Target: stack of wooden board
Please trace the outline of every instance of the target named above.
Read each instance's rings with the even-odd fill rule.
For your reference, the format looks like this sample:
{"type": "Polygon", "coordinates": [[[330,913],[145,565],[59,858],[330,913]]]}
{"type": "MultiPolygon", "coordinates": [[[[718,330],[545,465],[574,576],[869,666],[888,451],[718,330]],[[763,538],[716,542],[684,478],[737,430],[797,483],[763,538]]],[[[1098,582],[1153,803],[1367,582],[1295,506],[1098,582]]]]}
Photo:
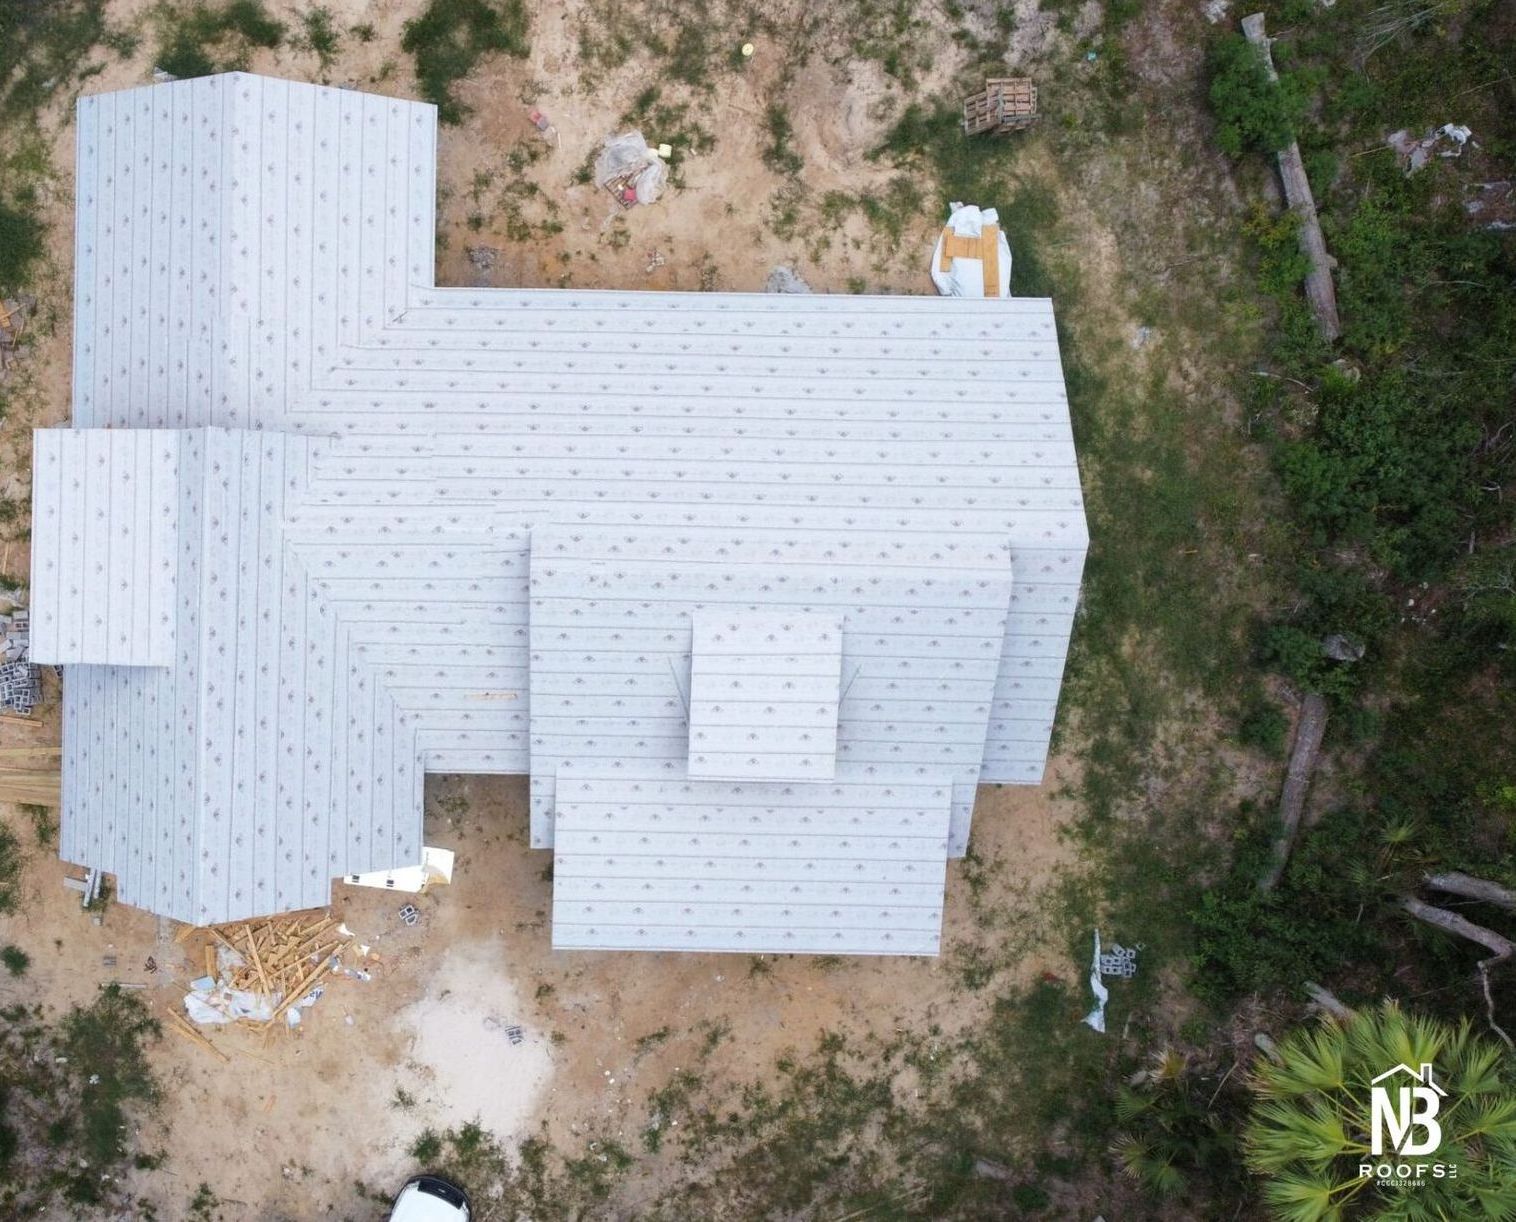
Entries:
{"type": "Polygon", "coordinates": [[[999,275],[999,245],[1000,231],[997,223],[984,224],[979,236],[963,236],[955,233],[950,225],[944,228],[939,266],[940,272],[950,271],[953,259],[957,257],[981,260],[984,297],[996,297],[1000,296],[999,275]]]}
{"type": "Polygon", "coordinates": [[[9,747],[0,750],[0,800],[51,807],[60,806],[60,747],[9,747]]]}

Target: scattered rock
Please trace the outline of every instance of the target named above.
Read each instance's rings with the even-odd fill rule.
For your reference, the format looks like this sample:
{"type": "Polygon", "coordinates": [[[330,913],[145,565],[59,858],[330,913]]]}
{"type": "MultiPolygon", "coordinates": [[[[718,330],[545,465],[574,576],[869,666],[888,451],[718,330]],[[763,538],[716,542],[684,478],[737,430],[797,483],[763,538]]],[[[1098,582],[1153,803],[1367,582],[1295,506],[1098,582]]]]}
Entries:
{"type": "Polygon", "coordinates": [[[1335,633],[1324,637],[1321,643],[1322,654],[1330,659],[1341,662],[1355,662],[1361,660],[1367,650],[1364,643],[1346,634],[1335,633]]]}
{"type": "Polygon", "coordinates": [[[764,291],[770,293],[808,294],[813,291],[807,282],[791,267],[780,265],[772,270],[766,281],[764,291]]]}

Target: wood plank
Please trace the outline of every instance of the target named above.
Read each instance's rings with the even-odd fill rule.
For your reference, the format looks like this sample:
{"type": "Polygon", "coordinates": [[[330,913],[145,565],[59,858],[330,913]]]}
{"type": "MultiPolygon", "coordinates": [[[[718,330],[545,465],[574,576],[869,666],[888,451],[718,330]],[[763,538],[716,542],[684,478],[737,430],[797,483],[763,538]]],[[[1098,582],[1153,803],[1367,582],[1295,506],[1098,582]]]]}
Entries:
{"type": "Polygon", "coordinates": [[[258,953],[255,937],[250,927],[245,927],[245,935],[252,959],[252,963],[263,986],[265,992],[269,991],[270,986],[258,953]]]}
{"type": "Polygon", "coordinates": [[[225,1063],[229,1063],[230,1057],[212,1043],[174,1010],[169,1010],[167,1013],[172,1030],[209,1051],[225,1063]]]}

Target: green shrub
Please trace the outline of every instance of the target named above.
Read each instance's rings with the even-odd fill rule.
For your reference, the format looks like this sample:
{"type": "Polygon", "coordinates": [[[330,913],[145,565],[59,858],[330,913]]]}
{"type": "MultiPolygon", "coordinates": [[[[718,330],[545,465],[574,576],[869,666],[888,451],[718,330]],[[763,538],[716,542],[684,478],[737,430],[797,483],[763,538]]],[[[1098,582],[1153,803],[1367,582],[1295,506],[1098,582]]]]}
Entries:
{"type": "Polygon", "coordinates": [[[14,945],[6,945],[0,952],[0,961],[13,977],[19,977],[25,974],[30,964],[30,956],[20,948],[14,945]]]}
{"type": "Polygon", "coordinates": [[[335,59],[340,40],[331,11],[324,7],[317,7],[302,15],[303,43],[316,56],[323,71],[330,68],[335,59]]]}
{"type": "Polygon", "coordinates": [[[424,98],[436,105],[443,123],[460,123],[469,111],[454,95],[453,85],[471,74],[481,58],[498,51],[520,58],[529,52],[529,19],[521,0],[430,0],[421,15],[405,23],[401,47],[415,58],[417,80],[424,98]]]}
{"type": "Polygon", "coordinates": [[[1285,75],[1277,82],[1270,80],[1262,52],[1238,33],[1219,41],[1213,54],[1210,100],[1218,122],[1217,140],[1225,152],[1235,157],[1248,150],[1270,153],[1285,147],[1294,139],[1294,127],[1303,107],[1285,75]]]}

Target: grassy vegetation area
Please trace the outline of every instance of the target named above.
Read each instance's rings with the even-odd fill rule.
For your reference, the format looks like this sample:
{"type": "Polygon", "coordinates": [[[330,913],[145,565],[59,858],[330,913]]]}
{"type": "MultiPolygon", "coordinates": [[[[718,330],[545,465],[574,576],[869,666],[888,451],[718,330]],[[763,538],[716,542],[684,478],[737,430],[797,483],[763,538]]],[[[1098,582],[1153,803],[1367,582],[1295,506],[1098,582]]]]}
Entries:
{"type": "Polygon", "coordinates": [[[155,54],[157,67],[181,80],[246,68],[250,54],[257,48],[272,49],[282,45],[287,32],[285,25],[271,15],[260,0],[224,0],[220,3],[164,4],[155,12],[158,39],[155,54]]]}
{"type": "Polygon", "coordinates": [[[1516,474],[1516,440],[1510,436],[1516,321],[1516,256],[1509,235],[1473,224],[1463,202],[1476,175],[1510,162],[1513,148],[1508,64],[1516,30],[1498,5],[1442,6],[1452,25],[1423,28],[1392,48],[1368,54],[1376,15],[1360,4],[1314,14],[1279,45],[1288,89],[1313,104],[1290,122],[1308,159],[1337,273],[1344,334],[1333,350],[1317,338],[1297,289],[1302,264],[1289,227],[1257,227],[1259,285],[1276,303],[1278,322],[1251,401],[1289,505],[1295,568],[1278,605],[1258,634],[1257,660],[1298,688],[1322,691],[1333,699],[1337,746],[1364,757],[1356,789],[1303,838],[1279,893],[1261,898],[1252,886],[1270,820],[1256,817],[1230,880],[1202,910],[1200,953],[1221,997],[1295,987],[1306,974],[1324,974],[1355,995],[1418,993],[1426,1006],[1454,1016],[1470,1011],[1469,971],[1478,950],[1421,935],[1394,905],[1429,867],[1458,868],[1509,883],[1516,743],[1497,728],[1510,723],[1510,640],[1516,621],[1512,510],[1502,494],[1516,474]],[[1404,126],[1419,135],[1452,109],[1479,132],[1480,150],[1458,159],[1438,158],[1412,175],[1382,143],[1386,132],[1404,126]],[[1318,643],[1326,633],[1343,634],[1365,651],[1350,665],[1324,658],[1318,643]]]}
{"type": "Polygon", "coordinates": [[[473,73],[483,58],[498,53],[519,57],[525,56],[529,47],[530,20],[521,0],[429,0],[418,16],[406,22],[401,42],[402,49],[414,58],[417,82],[423,97],[436,105],[442,122],[457,125],[469,111],[455,94],[456,83],[473,73]]]}
{"type": "Polygon", "coordinates": [[[101,1210],[135,1210],[141,1205],[126,1194],[119,1180],[126,1167],[151,1168],[160,1158],[136,1149],[135,1124],[159,1096],[159,1089],[144,1061],[144,1049],[159,1036],[158,1025],[138,997],[110,986],[88,1007],[75,1007],[54,1025],[46,1022],[40,1012],[16,1005],[0,1013],[0,1207],[9,1216],[37,1216],[52,1210],[74,1217],[101,1210]]]}

